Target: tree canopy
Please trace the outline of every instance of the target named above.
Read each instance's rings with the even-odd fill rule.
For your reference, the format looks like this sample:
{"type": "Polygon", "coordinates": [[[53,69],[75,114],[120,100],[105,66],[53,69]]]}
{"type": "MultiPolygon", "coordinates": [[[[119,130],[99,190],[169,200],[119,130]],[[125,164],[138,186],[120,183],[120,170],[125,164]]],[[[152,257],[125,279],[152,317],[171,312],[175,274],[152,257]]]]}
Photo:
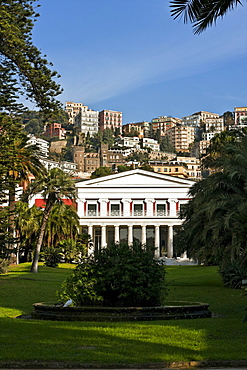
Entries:
{"type": "Polygon", "coordinates": [[[185,218],[182,231],[180,235],[180,243],[190,256],[195,256],[204,262],[214,258],[219,262],[229,259],[241,258],[247,260],[247,245],[246,241],[247,225],[247,136],[243,136],[237,140],[225,146],[211,164],[214,171],[211,175],[194,185],[189,192],[192,198],[181,213],[181,217],[185,218]]]}
{"type": "Polygon", "coordinates": [[[56,110],[61,104],[56,100],[56,96],[61,93],[60,86],[53,79],[59,77],[56,71],[51,71],[52,64],[47,61],[46,56],[43,56],[38,48],[32,44],[32,31],[35,21],[39,15],[35,10],[34,5],[38,0],[2,0],[0,10],[0,40],[0,110],[7,113],[15,114],[23,109],[25,105],[18,99],[22,95],[27,99],[35,102],[38,107],[47,113],[56,110]]]}
{"type": "Polygon", "coordinates": [[[42,194],[42,196],[45,201],[45,206],[43,214],[40,228],[35,252],[31,268],[31,272],[38,273],[38,263],[40,251],[42,246],[47,225],[49,217],[55,205],[59,204],[63,204],[63,199],[69,199],[73,201],[77,198],[77,190],[75,186],[74,182],[71,177],[61,170],[57,168],[53,168],[48,172],[46,176],[42,176],[38,177],[31,183],[26,191],[23,195],[23,200],[26,201],[36,194],[42,194]]]}

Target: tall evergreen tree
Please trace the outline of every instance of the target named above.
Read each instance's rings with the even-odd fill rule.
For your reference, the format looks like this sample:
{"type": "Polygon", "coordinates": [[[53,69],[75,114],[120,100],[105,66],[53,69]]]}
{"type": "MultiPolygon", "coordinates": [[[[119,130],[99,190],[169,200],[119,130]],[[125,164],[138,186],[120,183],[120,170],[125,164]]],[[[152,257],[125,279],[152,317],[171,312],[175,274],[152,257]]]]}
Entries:
{"type": "Polygon", "coordinates": [[[56,109],[61,104],[56,100],[56,96],[61,93],[60,86],[53,80],[58,76],[57,72],[50,70],[51,65],[41,53],[37,47],[33,45],[32,38],[32,32],[35,20],[39,15],[35,10],[34,5],[38,0],[2,0],[0,8],[0,72],[0,110],[9,113],[14,114],[23,109],[23,105],[19,100],[20,95],[24,95],[28,99],[35,102],[37,106],[47,113],[56,109]]]}

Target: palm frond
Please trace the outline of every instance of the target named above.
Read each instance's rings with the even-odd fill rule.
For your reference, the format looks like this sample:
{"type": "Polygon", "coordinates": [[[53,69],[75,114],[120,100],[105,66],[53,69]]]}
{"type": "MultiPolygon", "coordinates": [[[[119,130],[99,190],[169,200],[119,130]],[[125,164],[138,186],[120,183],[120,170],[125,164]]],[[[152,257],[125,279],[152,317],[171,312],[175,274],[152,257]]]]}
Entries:
{"type": "Polygon", "coordinates": [[[234,9],[238,5],[242,5],[241,0],[171,0],[170,3],[171,10],[171,14],[174,19],[181,18],[183,19],[184,23],[192,23],[194,31],[194,34],[199,34],[214,23],[219,17],[223,17],[228,11],[234,9]]]}

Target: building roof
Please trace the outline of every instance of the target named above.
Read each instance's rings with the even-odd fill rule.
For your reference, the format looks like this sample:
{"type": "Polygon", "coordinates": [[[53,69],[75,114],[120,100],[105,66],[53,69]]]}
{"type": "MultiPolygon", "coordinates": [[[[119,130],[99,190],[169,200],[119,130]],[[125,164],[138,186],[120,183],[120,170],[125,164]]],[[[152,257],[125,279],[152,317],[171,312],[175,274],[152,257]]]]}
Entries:
{"type": "Polygon", "coordinates": [[[84,181],[80,181],[75,184],[77,188],[101,187],[103,188],[112,187],[121,189],[122,187],[129,188],[162,188],[166,187],[171,188],[185,188],[189,189],[195,182],[191,180],[177,177],[169,175],[161,174],[149,171],[138,169],[132,170],[110,175],[84,181]]]}

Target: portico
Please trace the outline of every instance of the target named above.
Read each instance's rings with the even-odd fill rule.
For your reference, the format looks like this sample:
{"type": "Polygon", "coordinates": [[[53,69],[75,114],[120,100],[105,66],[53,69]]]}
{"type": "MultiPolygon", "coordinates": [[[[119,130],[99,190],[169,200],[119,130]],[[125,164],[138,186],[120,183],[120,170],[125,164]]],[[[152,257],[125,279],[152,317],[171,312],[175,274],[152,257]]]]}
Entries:
{"type": "Polygon", "coordinates": [[[124,242],[130,245],[137,241],[141,244],[151,245],[155,246],[155,255],[158,257],[164,255],[170,258],[173,257],[173,239],[176,228],[180,226],[183,221],[178,217],[181,206],[189,201],[188,190],[193,185],[193,181],[155,173],[137,169],[95,179],[78,182],[77,185],[79,198],[78,205],[78,212],[82,232],[87,232],[91,237],[93,245],[93,250],[101,248],[105,248],[110,244],[124,242]]]}

